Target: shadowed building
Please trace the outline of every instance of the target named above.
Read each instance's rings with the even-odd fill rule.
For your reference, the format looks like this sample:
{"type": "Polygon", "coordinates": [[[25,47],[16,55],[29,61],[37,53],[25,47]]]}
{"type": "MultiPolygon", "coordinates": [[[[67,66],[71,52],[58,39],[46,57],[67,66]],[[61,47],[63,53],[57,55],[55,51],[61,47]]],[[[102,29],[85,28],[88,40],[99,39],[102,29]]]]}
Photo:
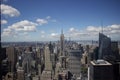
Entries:
{"type": "Polygon", "coordinates": [[[69,51],[69,57],[68,68],[71,72],[73,74],[77,76],[75,77],[79,77],[80,75],[80,70],[81,64],[80,63],[81,57],[82,55],[81,50],[73,50],[69,51]]]}
{"type": "Polygon", "coordinates": [[[6,52],[8,59],[8,61],[10,65],[10,72],[14,72],[15,70],[15,68],[17,60],[17,56],[15,48],[11,46],[11,47],[6,48],[6,52]]]}
{"type": "Polygon", "coordinates": [[[91,61],[90,64],[90,76],[89,74],[90,80],[114,80],[113,77],[114,79],[113,72],[113,68],[112,64],[104,60],[99,60],[95,61],[91,61]]]}
{"type": "Polygon", "coordinates": [[[100,59],[104,59],[102,58],[109,56],[107,55],[111,55],[111,39],[103,34],[101,33],[99,33],[99,53],[98,58],[100,59]]]}

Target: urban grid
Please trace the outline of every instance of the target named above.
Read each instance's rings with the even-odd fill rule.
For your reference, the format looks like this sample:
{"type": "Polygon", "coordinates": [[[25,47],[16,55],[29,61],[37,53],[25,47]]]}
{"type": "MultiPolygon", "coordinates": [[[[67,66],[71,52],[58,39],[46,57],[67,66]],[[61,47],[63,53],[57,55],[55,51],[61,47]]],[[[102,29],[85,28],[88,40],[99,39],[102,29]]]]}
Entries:
{"type": "Polygon", "coordinates": [[[64,37],[63,31],[61,31],[60,40],[55,42],[40,42],[32,43],[31,41],[31,44],[26,42],[20,43],[3,43],[2,52],[0,56],[1,62],[0,71],[2,74],[0,77],[3,80],[120,80],[120,48],[118,48],[118,42],[116,41],[111,41],[111,39],[102,33],[99,33],[99,44],[95,41],[90,41],[91,45],[85,45],[80,43],[79,41],[77,42],[69,40],[65,40],[64,37]]]}

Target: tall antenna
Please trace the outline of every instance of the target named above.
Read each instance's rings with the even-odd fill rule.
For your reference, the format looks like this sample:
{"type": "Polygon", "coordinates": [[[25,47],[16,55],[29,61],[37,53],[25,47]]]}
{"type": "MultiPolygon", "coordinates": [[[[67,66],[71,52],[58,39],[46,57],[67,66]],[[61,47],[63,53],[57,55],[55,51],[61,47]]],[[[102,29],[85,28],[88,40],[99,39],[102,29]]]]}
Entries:
{"type": "Polygon", "coordinates": [[[61,34],[63,34],[63,29],[61,29],[61,34]]]}
{"type": "Polygon", "coordinates": [[[102,28],[101,32],[103,33],[103,21],[101,21],[101,28],[102,28]]]}

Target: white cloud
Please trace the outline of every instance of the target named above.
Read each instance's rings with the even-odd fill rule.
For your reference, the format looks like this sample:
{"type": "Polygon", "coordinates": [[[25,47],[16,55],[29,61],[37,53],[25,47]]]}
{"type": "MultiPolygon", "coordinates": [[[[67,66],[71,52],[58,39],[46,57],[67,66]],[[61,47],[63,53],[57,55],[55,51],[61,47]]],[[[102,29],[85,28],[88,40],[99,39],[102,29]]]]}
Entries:
{"type": "Polygon", "coordinates": [[[19,22],[12,24],[14,25],[8,26],[8,28],[3,29],[3,31],[2,35],[4,36],[15,35],[21,33],[27,32],[31,32],[36,31],[36,28],[37,24],[27,20],[24,20],[19,22]]]}
{"type": "Polygon", "coordinates": [[[69,32],[74,33],[74,32],[78,32],[78,30],[72,27],[72,28],[69,29],[69,32]]]}
{"type": "Polygon", "coordinates": [[[1,24],[7,24],[7,20],[1,20],[1,24]]]}
{"type": "Polygon", "coordinates": [[[60,36],[56,33],[51,33],[51,37],[57,37],[60,36]]]}
{"type": "Polygon", "coordinates": [[[8,28],[12,29],[16,31],[24,31],[28,32],[31,31],[29,32],[34,31],[36,31],[36,28],[37,24],[27,20],[24,20],[19,22],[12,24],[14,25],[9,26],[8,28]]]}
{"type": "Polygon", "coordinates": [[[20,14],[20,12],[16,9],[11,6],[3,4],[1,4],[1,14],[6,15],[12,17],[19,16],[20,14]]]}
{"type": "MultiPolygon", "coordinates": [[[[69,35],[72,37],[81,39],[79,38],[87,38],[92,39],[96,37],[97,40],[99,32],[101,32],[102,31],[102,27],[92,26],[88,26],[86,29],[81,31],[72,27],[72,28],[69,29],[69,35]]],[[[113,25],[108,25],[110,26],[103,27],[103,33],[106,35],[111,35],[112,39],[113,38],[116,36],[120,35],[120,25],[115,25],[117,24],[113,25]]]]}
{"type": "Polygon", "coordinates": [[[88,26],[86,30],[90,32],[99,32],[103,29],[100,27],[88,26]]]}
{"type": "Polygon", "coordinates": [[[48,22],[48,21],[44,19],[37,19],[36,22],[41,25],[49,23],[48,22]]]}
{"type": "Polygon", "coordinates": [[[113,24],[115,25],[111,25],[103,27],[103,29],[102,31],[102,27],[90,26],[88,26],[86,30],[88,31],[86,32],[97,33],[104,31],[103,32],[103,33],[107,34],[111,34],[115,33],[113,34],[120,33],[120,25],[113,24]]]}

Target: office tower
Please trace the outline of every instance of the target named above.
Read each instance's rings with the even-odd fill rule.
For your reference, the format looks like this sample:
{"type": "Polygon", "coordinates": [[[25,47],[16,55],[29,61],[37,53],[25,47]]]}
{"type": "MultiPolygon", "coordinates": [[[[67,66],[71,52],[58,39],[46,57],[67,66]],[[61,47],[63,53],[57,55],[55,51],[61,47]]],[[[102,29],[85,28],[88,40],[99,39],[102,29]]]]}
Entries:
{"type": "Polygon", "coordinates": [[[58,75],[61,70],[61,64],[62,63],[58,62],[56,64],[55,70],[55,74],[54,78],[55,80],[58,79],[58,75]]]}
{"type": "Polygon", "coordinates": [[[25,79],[24,72],[23,68],[22,67],[18,67],[17,72],[17,80],[24,80],[25,79]]]}
{"type": "Polygon", "coordinates": [[[53,46],[51,42],[50,41],[49,46],[50,54],[53,54],[53,46]]]}
{"type": "Polygon", "coordinates": [[[83,64],[87,64],[87,52],[85,52],[82,54],[81,63],[83,64]]]}
{"type": "MultiPolygon", "coordinates": [[[[2,66],[4,65],[2,65],[4,61],[3,61],[6,57],[6,48],[1,48],[1,49],[0,53],[1,51],[0,56],[0,79],[2,79],[2,74],[3,76],[4,69],[2,69],[2,66]]],[[[6,71],[5,74],[6,76],[6,71]]],[[[6,62],[5,61],[5,63],[6,63],[6,62]]]]}
{"type": "Polygon", "coordinates": [[[22,64],[23,68],[25,71],[25,73],[30,74],[31,70],[32,60],[33,62],[32,54],[31,50],[27,50],[30,48],[27,48],[26,52],[25,50],[24,58],[22,64]]]}
{"type": "Polygon", "coordinates": [[[50,53],[49,48],[46,44],[45,49],[45,69],[42,73],[41,78],[41,80],[49,80],[47,79],[52,80],[53,77],[52,64],[50,60],[50,53]]]}
{"type": "Polygon", "coordinates": [[[73,74],[77,76],[75,77],[79,77],[80,75],[80,66],[81,68],[80,60],[82,55],[81,50],[70,50],[69,53],[69,57],[68,68],[71,72],[73,74]]]}
{"type": "Polygon", "coordinates": [[[15,68],[17,60],[17,56],[16,51],[14,47],[10,47],[6,48],[6,53],[8,57],[8,61],[10,64],[10,72],[14,72],[15,70],[15,68]]]}
{"type": "Polygon", "coordinates": [[[118,42],[116,41],[112,41],[111,44],[111,48],[112,54],[115,58],[116,61],[120,61],[120,57],[119,53],[118,42]]]}
{"type": "Polygon", "coordinates": [[[41,79],[41,66],[42,65],[38,64],[38,76],[39,80],[41,79]]]}
{"type": "Polygon", "coordinates": [[[108,56],[109,55],[111,55],[111,39],[103,34],[101,33],[99,33],[99,53],[98,58],[101,59],[102,59],[108,56]]]}
{"type": "Polygon", "coordinates": [[[47,46],[45,46],[45,70],[52,70],[52,64],[50,60],[50,54],[49,47],[47,46]]]}
{"type": "Polygon", "coordinates": [[[91,73],[87,73],[91,75],[89,75],[90,80],[114,80],[113,77],[113,68],[112,64],[104,60],[99,60],[95,61],[91,61],[90,64],[90,71],[87,71],[91,73]]]}
{"type": "Polygon", "coordinates": [[[18,56],[18,60],[19,66],[23,67],[22,66],[22,62],[23,60],[22,56],[18,56]]]}
{"type": "Polygon", "coordinates": [[[112,62],[113,70],[114,80],[120,80],[120,62],[112,62]]]}
{"type": "Polygon", "coordinates": [[[0,73],[1,77],[0,80],[2,80],[2,76],[5,76],[9,71],[9,66],[8,61],[9,60],[6,59],[2,60],[1,65],[1,70],[0,71],[1,75],[0,73]]]}
{"type": "Polygon", "coordinates": [[[52,64],[52,68],[55,69],[55,63],[56,63],[54,50],[53,48],[53,44],[51,44],[51,41],[48,46],[49,46],[50,56],[50,60],[52,64]]]}
{"type": "Polygon", "coordinates": [[[66,67],[66,57],[65,56],[61,56],[60,55],[59,60],[61,64],[61,67],[65,69],[66,67]]]}
{"type": "Polygon", "coordinates": [[[41,56],[40,52],[40,48],[38,46],[36,49],[36,55],[39,60],[41,56]]]}
{"type": "Polygon", "coordinates": [[[64,37],[63,30],[61,31],[60,42],[60,56],[64,56],[64,37]]]}

